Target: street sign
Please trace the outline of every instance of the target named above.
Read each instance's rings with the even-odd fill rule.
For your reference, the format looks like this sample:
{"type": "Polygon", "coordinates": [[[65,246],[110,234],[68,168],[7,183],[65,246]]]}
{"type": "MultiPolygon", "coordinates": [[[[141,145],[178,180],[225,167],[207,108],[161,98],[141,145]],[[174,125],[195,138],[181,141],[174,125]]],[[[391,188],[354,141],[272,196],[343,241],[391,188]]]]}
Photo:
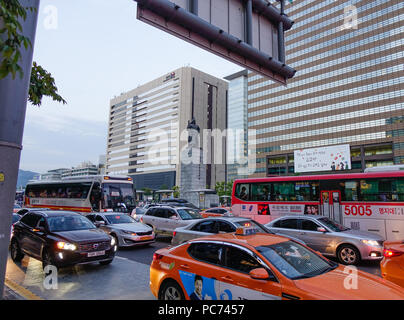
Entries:
{"type": "Polygon", "coordinates": [[[290,29],[294,23],[283,12],[283,0],[281,0],[281,11],[265,0],[133,0],[138,3],[137,10],[137,18],[142,21],[189,42],[255,72],[270,78],[285,85],[288,79],[293,77],[296,71],[285,64],[284,32],[290,29]]]}

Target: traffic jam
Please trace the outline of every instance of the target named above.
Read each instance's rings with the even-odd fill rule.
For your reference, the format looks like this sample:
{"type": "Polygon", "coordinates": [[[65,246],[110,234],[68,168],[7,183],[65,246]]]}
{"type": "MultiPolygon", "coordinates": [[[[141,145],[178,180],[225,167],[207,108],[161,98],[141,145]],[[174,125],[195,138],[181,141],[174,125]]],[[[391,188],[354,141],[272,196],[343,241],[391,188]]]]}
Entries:
{"type": "Polygon", "coordinates": [[[23,207],[15,206],[10,244],[10,256],[14,264],[20,264],[25,255],[40,261],[44,269],[49,266],[63,268],[84,264],[110,265],[120,249],[131,247],[135,250],[159,242],[161,237],[169,238],[167,245],[153,252],[150,268],[150,292],[159,300],[398,300],[404,299],[404,214],[404,172],[392,172],[313,176],[275,177],[235,180],[230,205],[211,208],[199,208],[187,200],[172,197],[136,206],[136,193],[127,191],[134,186],[131,178],[106,176],[84,181],[27,184],[23,207]],[[356,268],[366,261],[376,263],[380,276],[356,268]]]}

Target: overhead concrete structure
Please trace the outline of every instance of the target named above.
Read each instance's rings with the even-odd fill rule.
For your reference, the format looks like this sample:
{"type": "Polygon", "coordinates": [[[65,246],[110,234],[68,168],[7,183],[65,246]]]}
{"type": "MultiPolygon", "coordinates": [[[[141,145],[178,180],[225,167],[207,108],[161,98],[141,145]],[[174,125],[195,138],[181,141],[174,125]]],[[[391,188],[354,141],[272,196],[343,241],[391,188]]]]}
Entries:
{"type": "Polygon", "coordinates": [[[285,65],[284,31],[291,29],[293,22],[282,12],[283,4],[280,10],[265,0],[217,0],[213,1],[183,0],[134,0],[138,2],[137,18],[142,21],[154,26],[235,63],[272,79],[285,85],[288,79],[293,77],[297,70],[285,65]]]}

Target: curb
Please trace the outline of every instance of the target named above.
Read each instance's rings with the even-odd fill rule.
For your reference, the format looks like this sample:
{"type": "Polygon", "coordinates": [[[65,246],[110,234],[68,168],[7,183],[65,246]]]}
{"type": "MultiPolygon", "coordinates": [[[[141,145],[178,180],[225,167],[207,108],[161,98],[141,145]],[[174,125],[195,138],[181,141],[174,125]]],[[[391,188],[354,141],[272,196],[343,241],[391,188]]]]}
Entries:
{"type": "MultiPolygon", "coordinates": [[[[11,280],[6,278],[4,282],[5,286],[6,286],[15,294],[21,297],[26,300],[45,300],[40,297],[36,295],[27,289],[23,287],[11,280]]],[[[17,299],[20,300],[22,299],[17,299]]]]}

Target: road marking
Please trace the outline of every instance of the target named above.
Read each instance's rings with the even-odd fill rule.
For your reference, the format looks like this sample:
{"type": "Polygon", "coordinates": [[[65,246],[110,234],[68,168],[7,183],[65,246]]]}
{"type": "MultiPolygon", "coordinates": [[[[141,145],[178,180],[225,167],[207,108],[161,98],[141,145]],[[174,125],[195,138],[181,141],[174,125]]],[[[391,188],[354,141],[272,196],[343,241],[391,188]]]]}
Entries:
{"type": "Polygon", "coordinates": [[[36,295],[27,289],[23,287],[11,280],[6,278],[4,282],[7,287],[14,291],[19,295],[23,297],[28,300],[45,300],[40,297],[36,295]]]}

